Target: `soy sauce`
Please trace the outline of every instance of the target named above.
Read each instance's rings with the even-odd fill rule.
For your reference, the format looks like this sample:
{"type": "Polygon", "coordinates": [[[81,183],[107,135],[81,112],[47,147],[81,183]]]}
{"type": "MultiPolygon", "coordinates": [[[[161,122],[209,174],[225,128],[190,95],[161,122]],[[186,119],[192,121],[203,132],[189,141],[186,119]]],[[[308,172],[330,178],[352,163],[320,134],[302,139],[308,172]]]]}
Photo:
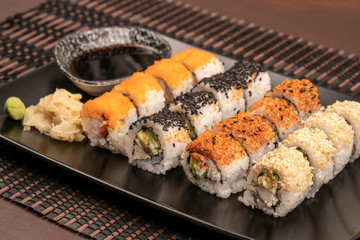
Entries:
{"type": "Polygon", "coordinates": [[[159,54],[149,49],[136,46],[113,46],[104,48],[91,50],[80,55],[71,60],[70,65],[70,71],[79,78],[87,80],[108,80],[120,78],[128,76],[137,71],[141,71],[153,64],[155,60],[159,60],[161,58],[159,54]]]}

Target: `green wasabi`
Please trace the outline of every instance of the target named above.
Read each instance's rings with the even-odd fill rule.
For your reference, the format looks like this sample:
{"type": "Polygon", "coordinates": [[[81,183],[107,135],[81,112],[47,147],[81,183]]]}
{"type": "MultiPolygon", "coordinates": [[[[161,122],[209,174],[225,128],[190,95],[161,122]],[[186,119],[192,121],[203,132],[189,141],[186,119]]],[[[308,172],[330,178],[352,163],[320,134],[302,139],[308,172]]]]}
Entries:
{"type": "Polygon", "coordinates": [[[6,101],[4,107],[4,109],[6,113],[11,119],[16,120],[20,120],[24,118],[26,112],[26,108],[23,102],[17,97],[9,97],[6,101]]]}

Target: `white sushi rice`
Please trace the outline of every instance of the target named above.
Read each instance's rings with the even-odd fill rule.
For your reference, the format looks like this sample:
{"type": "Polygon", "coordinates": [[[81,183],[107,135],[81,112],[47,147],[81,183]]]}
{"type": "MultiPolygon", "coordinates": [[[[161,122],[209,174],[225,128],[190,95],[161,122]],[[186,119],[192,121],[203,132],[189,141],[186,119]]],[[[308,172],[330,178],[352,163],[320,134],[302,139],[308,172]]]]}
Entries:
{"type": "Polygon", "coordinates": [[[210,77],[215,74],[224,72],[224,64],[217,58],[215,57],[211,59],[210,62],[201,66],[193,72],[198,82],[205,78],[210,77]]]}
{"type": "Polygon", "coordinates": [[[275,137],[271,140],[265,145],[258,149],[258,151],[256,153],[250,154],[248,150],[248,155],[250,159],[250,163],[251,165],[253,164],[260,158],[267,153],[275,149],[276,142],[276,137],[275,137]]]}
{"type": "Polygon", "coordinates": [[[309,198],[314,197],[316,193],[320,188],[324,184],[328,183],[333,177],[333,173],[334,165],[333,159],[335,148],[332,143],[327,137],[327,136],[322,130],[318,129],[312,129],[304,127],[287,136],[289,137],[281,143],[288,147],[295,147],[300,148],[303,153],[307,155],[309,163],[313,168],[313,180],[314,184],[311,188],[307,197],[309,198]]]}
{"type": "Polygon", "coordinates": [[[139,118],[146,116],[150,116],[150,115],[155,113],[158,112],[165,107],[165,104],[166,100],[164,96],[164,91],[148,90],[145,95],[145,99],[146,99],[144,103],[139,103],[137,102],[135,103],[138,110],[139,116],[139,118]]]}
{"type": "Polygon", "coordinates": [[[190,181],[204,191],[222,198],[227,198],[233,193],[237,193],[243,190],[247,186],[245,178],[246,173],[249,166],[249,158],[246,156],[241,159],[238,159],[231,164],[227,166],[223,166],[214,162],[213,160],[209,159],[204,159],[209,167],[207,177],[196,180],[193,179],[193,174],[188,163],[189,153],[185,150],[182,156],[181,164],[184,170],[186,175],[190,181]]]}
{"type": "Polygon", "coordinates": [[[349,123],[354,131],[355,134],[354,139],[354,153],[352,154],[350,158],[350,162],[352,162],[360,157],[360,103],[355,101],[347,101],[347,100],[342,102],[338,101],[337,101],[333,104],[327,107],[326,106],[326,111],[333,112],[334,112],[344,117],[348,123],[349,123]]]}
{"type": "Polygon", "coordinates": [[[250,106],[258,101],[263,98],[266,92],[271,89],[271,82],[269,74],[266,72],[259,72],[259,73],[254,80],[252,77],[249,77],[248,84],[248,88],[244,90],[244,97],[246,101],[246,108],[248,109],[250,106]]]}
{"type": "Polygon", "coordinates": [[[84,133],[86,134],[90,141],[91,146],[94,146],[102,148],[108,149],[114,153],[120,153],[126,156],[126,152],[124,146],[124,142],[125,136],[129,128],[130,124],[137,120],[137,116],[136,109],[134,108],[129,111],[128,116],[124,120],[124,124],[119,126],[111,131],[104,137],[100,137],[100,127],[104,120],[105,119],[100,119],[82,118],[81,121],[84,133]]]}
{"type": "Polygon", "coordinates": [[[203,84],[202,83],[204,82],[200,82],[200,83],[196,85],[192,91],[194,92],[199,91],[205,91],[209,92],[217,99],[221,113],[222,113],[222,119],[223,119],[235,116],[238,112],[243,111],[245,111],[245,100],[243,96],[244,91],[242,90],[244,89],[235,89],[235,87],[232,87],[232,89],[226,92],[218,91],[217,92],[214,88],[210,87],[209,83],[203,84]]]}
{"type": "Polygon", "coordinates": [[[201,108],[197,109],[199,114],[195,115],[190,113],[190,112],[184,110],[181,103],[177,103],[179,104],[172,104],[169,106],[169,110],[173,112],[182,113],[180,114],[185,114],[191,123],[191,124],[194,128],[196,134],[199,135],[212,127],[212,126],[216,124],[222,120],[222,112],[220,111],[219,104],[215,103],[201,107],[201,108]]]}
{"type": "Polygon", "coordinates": [[[345,166],[349,162],[354,142],[354,132],[350,125],[346,121],[343,117],[336,113],[332,112],[323,112],[318,112],[309,117],[306,121],[303,122],[303,125],[310,128],[316,128],[320,129],[325,132],[327,136],[333,144],[336,149],[334,155],[334,172],[333,176],[335,177],[345,166]]]}
{"type": "Polygon", "coordinates": [[[184,85],[180,88],[176,89],[170,89],[171,94],[173,98],[176,98],[178,96],[191,91],[195,84],[195,83],[192,77],[188,77],[190,78],[183,80],[182,85],[184,85]]]}

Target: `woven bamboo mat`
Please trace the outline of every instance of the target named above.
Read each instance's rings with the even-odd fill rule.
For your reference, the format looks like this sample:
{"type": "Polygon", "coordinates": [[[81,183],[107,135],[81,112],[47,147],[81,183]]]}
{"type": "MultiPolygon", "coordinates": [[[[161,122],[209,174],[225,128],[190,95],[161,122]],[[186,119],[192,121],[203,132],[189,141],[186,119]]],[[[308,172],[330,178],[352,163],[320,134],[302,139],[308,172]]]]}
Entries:
{"type": "MultiPolygon", "coordinates": [[[[8,19],[0,24],[0,86],[5,84],[54,60],[52,51],[58,39],[69,33],[94,27],[131,25],[145,27],[193,45],[234,58],[246,57],[261,63],[269,70],[286,75],[292,78],[308,78],[317,85],[337,90],[355,96],[360,96],[360,62],[358,56],[310,42],[298,37],[279,32],[239,19],[230,18],[174,0],[49,0],[43,4],[8,19]]],[[[28,207],[61,225],[74,231],[95,239],[130,238],[144,238],[183,239],[204,237],[206,234],[197,235],[194,227],[179,220],[147,208],[128,199],[98,188],[94,186],[90,189],[78,179],[76,183],[68,178],[56,168],[46,169],[40,164],[32,164],[38,160],[3,143],[0,146],[0,194],[4,197],[28,207]],[[164,216],[172,221],[162,221],[164,216]],[[180,228],[179,223],[186,226],[180,228]]]]}

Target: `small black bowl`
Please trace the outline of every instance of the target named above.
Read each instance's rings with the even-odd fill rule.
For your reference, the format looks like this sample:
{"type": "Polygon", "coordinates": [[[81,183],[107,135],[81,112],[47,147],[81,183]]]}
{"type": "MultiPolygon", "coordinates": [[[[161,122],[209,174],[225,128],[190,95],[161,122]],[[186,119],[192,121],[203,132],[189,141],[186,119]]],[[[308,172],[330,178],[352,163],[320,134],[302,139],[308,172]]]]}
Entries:
{"type": "Polygon", "coordinates": [[[107,27],[103,28],[98,28],[72,33],[59,40],[55,47],[54,53],[57,64],[63,72],[76,86],[93,96],[97,96],[107,91],[111,90],[114,85],[118,84],[130,76],[125,76],[118,78],[102,80],[93,79],[95,80],[83,79],[74,73],[71,68],[71,62],[76,58],[87,52],[110,47],[133,47],[146,49],[154,53],[161,58],[167,58],[171,56],[171,48],[167,41],[158,34],[147,29],[136,27],[107,27]]]}

